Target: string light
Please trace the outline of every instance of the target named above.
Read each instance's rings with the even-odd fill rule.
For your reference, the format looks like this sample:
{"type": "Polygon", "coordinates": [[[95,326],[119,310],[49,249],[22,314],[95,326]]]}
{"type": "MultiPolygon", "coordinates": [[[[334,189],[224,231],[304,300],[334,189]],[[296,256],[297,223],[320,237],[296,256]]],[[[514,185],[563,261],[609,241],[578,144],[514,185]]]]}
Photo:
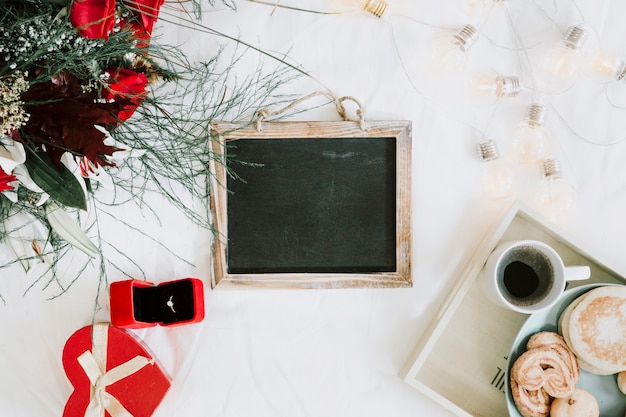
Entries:
{"type": "Polygon", "coordinates": [[[524,121],[515,128],[512,135],[511,150],[512,159],[516,162],[525,165],[538,163],[548,155],[551,140],[548,132],[544,125],[546,110],[545,106],[537,103],[533,103],[526,108],[524,121]]]}
{"type": "MultiPolygon", "coordinates": [[[[509,149],[515,162],[525,165],[540,165],[543,177],[536,198],[542,212],[553,221],[570,209],[574,200],[574,188],[562,178],[559,160],[546,158],[550,151],[552,139],[545,125],[546,106],[539,103],[532,103],[526,107],[524,120],[513,130],[509,149]]],[[[586,29],[579,25],[569,27],[560,40],[536,64],[531,58],[532,54],[522,42],[524,53],[531,68],[534,85],[529,85],[539,97],[549,94],[562,92],[573,86],[580,72],[583,50],[589,37],[586,29]]],[[[426,52],[426,58],[419,61],[421,69],[425,67],[431,75],[446,76],[467,73],[468,53],[477,41],[479,34],[475,26],[468,24],[437,38],[426,52]]],[[[492,198],[499,198],[510,196],[513,190],[513,179],[512,170],[500,156],[496,143],[492,140],[485,140],[477,146],[482,166],[481,189],[492,198]]],[[[493,103],[505,98],[517,97],[525,88],[517,76],[478,72],[470,76],[466,85],[472,97],[493,103]]],[[[601,52],[590,62],[586,62],[589,69],[605,81],[626,81],[626,56],[601,52]]],[[[484,15],[495,6],[507,0],[458,0],[460,7],[474,15],[477,10],[484,15]]],[[[380,17],[380,13],[371,12],[374,2],[361,0],[359,8],[380,17]]],[[[423,25],[435,26],[420,21],[423,25]]],[[[386,3],[383,9],[386,14],[386,3]]]]}
{"type": "Polygon", "coordinates": [[[512,193],[513,183],[511,170],[504,160],[500,156],[495,141],[489,139],[478,144],[477,148],[479,156],[482,162],[481,185],[482,192],[490,198],[495,199],[508,198],[512,193]]]}
{"type": "Polygon", "coordinates": [[[471,25],[466,25],[451,34],[436,39],[430,49],[429,59],[429,72],[434,75],[448,75],[461,73],[467,68],[467,53],[476,41],[478,37],[478,31],[471,25]]]}
{"type": "Polygon", "coordinates": [[[564,91],[571,87],[579,73],[580,61],[579,53],[583,48],[586,42],[587,37],[587,33],[581,26],[570,26],[561,40],[549,50],[539,68],[539,72],[537,80],[538,84],[537,87],[542,91],[548,93],[559,93],[564,91]]]}
{"type": "Polygon", "coordinates": [[[618,54],[604,50],[601,50],[594,55],[590,62],[590,73],[595,79],[601,82],[622,81],[626,76],[626,62],[623,55],[618,54]]]}
{"type": "Polygon", "coordinates": [[[544,159],[543,166],[543,178],[537,197],[537,210],[547,218],[554,222],[564,217],[573,205],[575,191],[572,185],[565,181],[562,175],[561,164],[557,159],[553,158],[544,159]]]}
{"type": "Polygon", "coordinates": [[[388,3],[383,0],[341,0],[337,1],[338,6],[339,4],[340,11],[345,13],[356,12],[365,12],[378,18],[383,18],[387,15],[388,11],[388,3]]]}
{"type": "Polygon", "coordinates": [[[492,103],[497,101],[503,98],[514,97],[518,95],[521,89],[521,84],[519,78],[515,76],[503,76],[496,73],[480,72],[474,74],[469,78],[468,87],[470,96],[481,101],[492,103]]]}

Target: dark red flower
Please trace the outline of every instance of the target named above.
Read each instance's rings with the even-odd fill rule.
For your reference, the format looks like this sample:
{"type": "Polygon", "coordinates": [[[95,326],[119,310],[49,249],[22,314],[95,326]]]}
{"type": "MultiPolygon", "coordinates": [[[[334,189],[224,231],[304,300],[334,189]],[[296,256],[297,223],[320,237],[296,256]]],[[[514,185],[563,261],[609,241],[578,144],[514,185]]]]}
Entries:
{"type": "MultiPolygon", "coordinates": [[[[135,34],[136,37],[147,42],[151,36],[153,27],[158,17],[159,11],[165,0],[127,0],[123,3],[133,12],[134,17],[130,19],[127,23],[131,28],[135,34]]],[[[144,42],[144,44],[140,43],[140,46],[147,46],[144,42]]]]}
{"type": "Polygon", "coordinates": [[[146,87],[148,83],[147,76],[142,73],[138,73],[129,69],[123,68],[112,68],[107,71],[110,75],[109,85],[102,90],[102,97],[108,102],[125,102],[122,110],[117,113],[117,117],[123,121],[131,117],[135,110],[143,101],[147,95],[146,87]]]}
{"type": "Polygon", "coordinates": [[[14,175],[8,174],[0,167],[0,192],[1,192],[13,189],[13,185],[10,185],[11,182],[16,181],[16,177],[14,175]]]}
{"type": "Polygon", "coordinates": [[[129,103],[123,99],[107,103],[100,102],[97,91],[83,91],[81,81],[65,71],[48,82],[35,83],[22,96],[25,111],[31,116],[28,121],[20,130],[20,136],[17,140],[31,143],[36,147],[43,147],[53,163],[60,167],[60,157],[68,151],[77,156],[85,156],[96,165],[115,165],[106,158],[118,149],[104,143],[107,135],[95,126],[101,126],[109,130],[113,129],[120,123],[116,116],[129,103]]]}
{"type": "Polygon", "coordinates": [[[82,36],[89,38],[108,39],[109,35],[113,30],[115,23],[115,0],[73,0],[70,12],[70,20],[72,24],[82,36]]]}

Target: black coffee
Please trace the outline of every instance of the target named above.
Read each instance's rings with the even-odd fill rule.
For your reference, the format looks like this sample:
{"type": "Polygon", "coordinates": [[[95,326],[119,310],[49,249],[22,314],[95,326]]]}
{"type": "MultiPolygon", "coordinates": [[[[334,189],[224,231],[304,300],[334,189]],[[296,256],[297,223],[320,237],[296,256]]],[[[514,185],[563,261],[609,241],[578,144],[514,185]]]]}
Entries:
{"type": "Polygon", "coordinates": [[[532,246],[518,246],[507,252],[500,261],[496,271],[498,278],[498,286],[505,299],[511,303],[520,306],[528,306],[541,302],[550,292],[554,284],[554,271],[550,260],[547,255],[540,250],[532,246]]]}
{"type": "Polygon", "coordinates": [[[520,261],[514,261],[505,267],[504,274],[504,284],[506,288],[513,297],[520,298],[526,298],[533,294],[537,289],[539,285],[539,277],[532,267],[520,261]]]}

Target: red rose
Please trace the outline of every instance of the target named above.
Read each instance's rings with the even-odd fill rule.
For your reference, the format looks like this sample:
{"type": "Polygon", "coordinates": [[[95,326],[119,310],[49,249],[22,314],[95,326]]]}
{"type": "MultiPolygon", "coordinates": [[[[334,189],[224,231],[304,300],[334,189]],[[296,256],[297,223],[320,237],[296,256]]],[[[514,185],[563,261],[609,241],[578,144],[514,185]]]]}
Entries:
{"type": "Polygon", "coordinates": [[[115,24],[115,0],[73,0],[70,12],[70,20],[72,24],[82,36],[89,38],[99,38],[108,39],[109,34],[111,33],[115,24]]]}
{"type": "Polygon", "coordinates": [[[128,0],[124,3],[129,9],[133,11],[134,17],[127,22],[134,32],[136,37],[147,42],[151,36],[153,27],[158,17],[159,11],[165,0],[128,0]]]}
{"type": "Polygon", "coordinates": [[[13,185],[10,185],[11,182],[16,181],[16,177],[14,175],[8,174],[0,167],[0,192],[1,192],[13,189],[13,185]]]}
{"type": "Polygon", "coordinates": [[[146,75],[142,73],[138,73],[129,69],[123,68],[112,68],[107,71],[110,75],[109,85],[102,91],[102,97],[109,102],[113,101],[125,103],[122,110],[117,113],[117,117],[121,120],[126,120],[131,117],[135,110],[143,101],[147,95],[146,87],[148,83],[146,75]]]}

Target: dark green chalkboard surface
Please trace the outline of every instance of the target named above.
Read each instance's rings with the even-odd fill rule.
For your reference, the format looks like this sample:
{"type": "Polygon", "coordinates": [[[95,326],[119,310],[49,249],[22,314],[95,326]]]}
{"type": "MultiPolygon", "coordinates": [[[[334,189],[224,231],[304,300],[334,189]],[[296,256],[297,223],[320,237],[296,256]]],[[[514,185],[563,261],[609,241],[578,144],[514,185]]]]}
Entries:
{"type": "Polygon", "coordinates": [[[220,232],[213,247],[214,282],[276,287],[317,288],[359,286],[410,286],[410,124],[406,122],[384,122],[384,126],[372,126],[364,132],[353,122],[297,122],[293,123],[265,123],[263,131],[222,124],[214,126],[221,134],[213,145],[223,158],[224,163],[212,165],[217,172],[212,193],[216,229],[220,232]]]}
{"type": "Polygon", "coordinates": [[[228,244],[227,260],[229,273],[274,273],[295,272],[302,273],[391,272],[396,270],[396,208],[396,159],[395,138],[289,138],[285,139],[240,139],[227,146],[227,155],[233,155],[234,160],[252,162],[256,165],[228,164],[238,177],[229,177],[227,182],[228,244]]]}

